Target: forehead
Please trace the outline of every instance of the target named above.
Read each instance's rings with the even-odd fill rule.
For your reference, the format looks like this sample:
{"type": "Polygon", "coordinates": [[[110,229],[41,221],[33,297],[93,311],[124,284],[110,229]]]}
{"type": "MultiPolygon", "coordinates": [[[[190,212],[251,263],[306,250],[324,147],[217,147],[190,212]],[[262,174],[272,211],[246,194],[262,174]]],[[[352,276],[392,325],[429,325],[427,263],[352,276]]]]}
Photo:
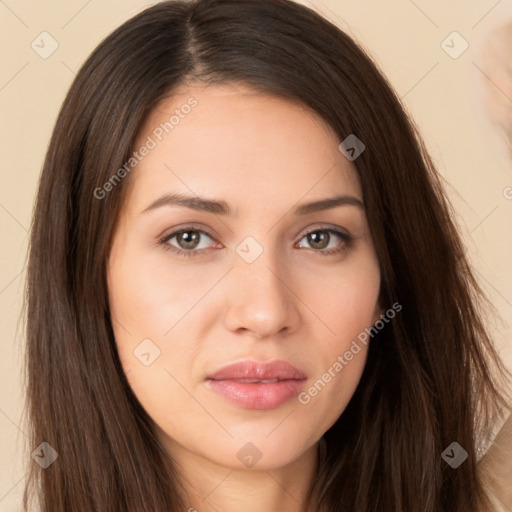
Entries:
{"type": "Polygon", "coordinates": [[[260,93],[243,84],[229,84],[217,85],[191,84],[180,88],[154,108],[139,131],[134,147],[135,152],[144,146],[151,147],[133,170],[130,177],[129,198],[139,206],[157,193],[170,192],[192,193],[221,197],[233,205],[237,214],[246,207],[278,202],[290,206],[304,198],[322,198],[337,193],[348,193],[361,198],[360,184],[354,165],[345,158],[338,148],[340,142],[336,134],[320,116],[304,106],[288,100],[260,93]]]}

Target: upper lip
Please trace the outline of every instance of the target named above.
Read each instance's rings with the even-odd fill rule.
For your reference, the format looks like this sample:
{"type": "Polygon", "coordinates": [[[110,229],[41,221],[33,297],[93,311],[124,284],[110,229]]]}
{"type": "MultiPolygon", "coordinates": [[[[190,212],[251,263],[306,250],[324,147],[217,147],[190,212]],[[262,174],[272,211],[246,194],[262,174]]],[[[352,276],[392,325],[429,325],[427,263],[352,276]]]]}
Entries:
{"type": "Polygon", "coordinates": [[[241,379],[264,380],[276,379],[281,380],[303,380],[307,378],[305,374],[297,368],[284,360],[276,360],[274,361],[261,362],[255,361],[243,361],[226,365],[219,370],[207,376],[207,379],[216,380],[232,380],[241,379]]]}

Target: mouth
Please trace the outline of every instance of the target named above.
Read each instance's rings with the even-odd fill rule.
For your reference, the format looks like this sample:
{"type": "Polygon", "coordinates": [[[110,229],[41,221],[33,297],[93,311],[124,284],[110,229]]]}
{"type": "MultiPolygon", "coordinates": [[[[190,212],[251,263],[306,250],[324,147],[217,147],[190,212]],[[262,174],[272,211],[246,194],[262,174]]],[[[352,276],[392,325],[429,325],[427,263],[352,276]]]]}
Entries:
{"type": "Polygon", "coordinates": [[[254,361],[244,361],[226,366],[208,376],[205,380],[207,387],[220,395],[224,398],[242,408],[262,410],[273,409],[283,405],[300,392],[307,378],[306,374],[285,361],[276,361],[261,363],[254,361]]]}
{"type": "MultiPolygon", "coordinates": [[[[289,380],[287,379],[281,379],[275,378],[273,379],[231,379],[232,381],[248,383],[261,383],[268,384],[278,382],[285,380],[289,380]]],[[[224,379],[211,379],[214,380],[226,380],[224,379]]]]}

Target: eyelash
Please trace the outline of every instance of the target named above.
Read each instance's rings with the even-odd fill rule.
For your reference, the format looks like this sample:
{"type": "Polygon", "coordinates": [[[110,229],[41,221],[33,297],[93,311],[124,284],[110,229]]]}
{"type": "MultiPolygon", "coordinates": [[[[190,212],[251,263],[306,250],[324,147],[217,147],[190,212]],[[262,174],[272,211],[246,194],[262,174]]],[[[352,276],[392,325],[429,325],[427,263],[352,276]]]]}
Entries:
{"type": "MultiPolygon", "coordinates": [[[[205,234],[213,240],[214,240],[214,236],[206,230],[198,228],[194,226],[187,226],[169,234],[160,239],[159,242],[163,249],[171,252],[177,256],[183,258],[191,258],[208,251],[208,249],[192,250],[187,251],[175,247],[167,243],[171,239],[182,233],[189,231],[194,231],[203,234],[205,234]]],[[[304,239],[309,234],[322,231],[335,234],[343,240],[345,244],[339,249],[319,250],[311,249],[315,252],[324,256],[328,256],[342,253],[350,249],[354,241],[353,237],[345,233],[329,227],[323,226],[319,226],[303,234],[300,240],[304,239]]]]}

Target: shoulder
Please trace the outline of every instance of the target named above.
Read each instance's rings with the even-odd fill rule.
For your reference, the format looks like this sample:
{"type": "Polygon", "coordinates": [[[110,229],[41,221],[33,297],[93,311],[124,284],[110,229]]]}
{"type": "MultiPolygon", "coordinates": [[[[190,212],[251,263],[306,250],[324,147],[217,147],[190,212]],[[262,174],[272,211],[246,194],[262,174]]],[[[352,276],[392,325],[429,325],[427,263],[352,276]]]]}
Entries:
{"type": "Polygon", "coordinates": [[[483,455],[478,464],[478,471],[489,495],[494,508],[492,512],[512,512],[512,415],[509,415],[507,419],[484,455],[483,455]]]}

